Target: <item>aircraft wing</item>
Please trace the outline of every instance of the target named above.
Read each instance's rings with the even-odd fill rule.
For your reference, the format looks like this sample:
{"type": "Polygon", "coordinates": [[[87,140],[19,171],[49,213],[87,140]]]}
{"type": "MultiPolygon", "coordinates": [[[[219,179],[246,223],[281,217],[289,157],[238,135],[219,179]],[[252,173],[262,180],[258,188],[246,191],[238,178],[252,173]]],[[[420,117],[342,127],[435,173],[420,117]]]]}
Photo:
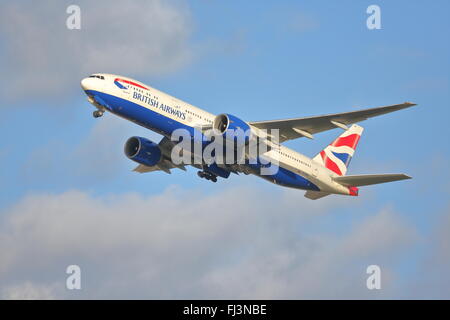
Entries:
{"type": "Polygon", "coordinates": [[[280,143],[285,141],[302,137],[313,138],[313,134],[318,133],[338,127],[345,129],[347,129],[347,125],[359,122],[369,118],[385,114],[414,106],[417,104],[406,102],[401,104],[379,107],[349,112],[310,117],[268,121],[250,122],[249,124],[260,129],[279,129],[280,143]]]}

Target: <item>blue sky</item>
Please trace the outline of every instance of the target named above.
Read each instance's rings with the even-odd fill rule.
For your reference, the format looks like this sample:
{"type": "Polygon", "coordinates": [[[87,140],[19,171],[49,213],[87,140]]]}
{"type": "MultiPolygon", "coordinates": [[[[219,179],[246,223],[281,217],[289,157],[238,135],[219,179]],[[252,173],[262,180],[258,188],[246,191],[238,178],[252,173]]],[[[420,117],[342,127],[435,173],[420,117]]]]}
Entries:
{"type": "MultiPolygon", "coordinates": [[[[2,168],[0,172],[0,210],[6,225],[22,213],[20,208],[37,197],[63,198],[69,192],[78,192],[108,207],[108,199],[121,199],[125,204],[130,194],[152,200],[173,195],[188,202],[207,202],[212,210],[221,204],[221,195],[228,199],[235,189],[254,199],[261,198],[289,215],[288,221],[297,228],[289,234],[294,242],[305,237],[320,238],[321,249],[329,250],[327,238],[346,239],[374,219],[399,226],[390,233],[393,243],[404,243],[395,254],[387,253],[394,244],[386,242],[386,249],[372,254],[369,247],[367,256],[339,263],[350,270],[361,268],[368,261],[377,260],[389,270],[391,291],[366,297],[450,297],[449,280],[417,279],[424,270],[445,270],[447,260],[441,256],[448,234],[438,228],[449,221],[449,158],[450,44],[447,39],[450,23],[447,18],[450,7],[448,1],[270,1],[264,2],[206,1],[151,1],[141,10],[115,10],[116,4],[79,2],[82,14],[82,29],[70,31],[65,28],[66,8],[70,3],[45,1],[39,6],[4,2],[0,40],[3,76],[0,157],[2,168]],[[96,120],[79,84],[81,77],[92,72],[120,73],[137,79],[215,114],[227,112],[249,121],[288,118],[340,112],[410,101],[417,103],[417,107],[362,122],[365,130],[348,174],[403,172],[414,177],[409,181],[362,188],[359,199],[337,198],[308,204],[303,198],[303,192],[282,189],[255,177],[236,177],[213,185],[196,177],[195,171],[140,175],[130,172],[134,165],[123,154],[123,144],[130,135],[142,135],[157,140],[157,135],[110,115],[96,120]],[[368,30],[366,8],[373,3],[381,7],[381,30],[368,30]],[[105,26],[94,20],[120,17],[105,26]],[[120,50],[123,40],[131,49],[120,50]],[[405,233],[405,238],[394,237],[405,233]]],[[[1,284],[10,290],[30,290],[30,283],[42,292],[70,298],[66,292],[52,291],[56,278],[50,285],[36,275],[16,274],[5,267],[1,284]]],[[[339,129],[316,135],[315,140],[300,139],[286,143],[290,147],[311,157],[338,135],[339,129]]],[[[254,295],[242,293],[241,297],[329,297],[326,284],[321,283],[317,290],[300,293],[285,285],[278,296],[262,293],[278,291],[260,288],[254,295]]],[[[234,260],[250,267],[262,253],[251,246],[245,250],[237,244],[227,251],[234,260]]],[[[261,234],[271,233],[271,219],[281,230],[288,225],[275,211],[262,213],[261,234]]],[[[232,277],[246,267],[227,269],[219,262],[208,270],[192,268],[203,275],[232,277]]],[[[198,292],[166,293],[165,297],[213,296],[207,286],[198,292]]],[[[245,205],[239,215],[257,217],[261,207],[245,205]]],[[[357,295],[353,288],[337,287],[331,292],[348,292],[348,298],[357,295]]],[[[102,290],[86,297],[109,297],[102,290]]],[[[80,247],[78,254],[90,265],[89,255],[79,254],[86,248],[80,247]]],[[[210,252],[212,258],[221,261],[220,255],[210,252]]],[[[289,239],[281,239],[280,246],[290,243],[289,239]]],[[[231,204],[222,214],[235,210],[231,204]]],[[[223,284],[223,296],[227,297],[227,287],[223,284]]],[[[12,237],[5,226],[4,236],[12,237]]],[[[54,267],[43,265],[43,271],[54,267]]],[[[127,296],[129,288],[121,294],[127,296]]]]}

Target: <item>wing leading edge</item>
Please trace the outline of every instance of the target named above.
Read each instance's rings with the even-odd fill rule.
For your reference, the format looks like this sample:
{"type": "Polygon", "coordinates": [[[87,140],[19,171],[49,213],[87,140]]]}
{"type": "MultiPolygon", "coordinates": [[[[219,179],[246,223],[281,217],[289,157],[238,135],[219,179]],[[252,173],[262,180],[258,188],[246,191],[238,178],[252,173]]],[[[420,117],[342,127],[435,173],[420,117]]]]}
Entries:
{"type": "Polygon", "coordinates": [[[313,134],[318,133],[339,127],[347,130],[347,125],[363,121],[370,118],[411,107],[417,105],[410,102],[404,102],[406,103],[348,112],[303,118],[295,118],[289,119],[268,121],[250,122],[250,125],[254,126],[260,129],[278,129],[280,136],[280,143],[285,141],[303,137],[313,138],[313,134]]]}

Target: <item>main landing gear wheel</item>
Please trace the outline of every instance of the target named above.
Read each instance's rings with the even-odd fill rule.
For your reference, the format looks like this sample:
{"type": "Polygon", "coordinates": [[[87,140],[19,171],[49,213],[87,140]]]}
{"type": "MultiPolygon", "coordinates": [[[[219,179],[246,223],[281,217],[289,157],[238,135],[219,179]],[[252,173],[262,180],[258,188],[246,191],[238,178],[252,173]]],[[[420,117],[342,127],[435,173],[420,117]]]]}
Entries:
{"type": "Polygon", "coordinates": [[[104,112],[99,110],[97,110],[93,112],[93,117],[96,118],[100,117],[102,116],[104,112]]]}
{"type": "Polygon", "coordinates": [[[205,176],[204,172],[200,171],[198,171],[197,174],[200,178],[204,178],[205,176]]]}
{"type": "Polygon", "coordinates": [[[197,174],[200,178],[206,178],[204,179],[209,180],[213,182],[217,182],[217,176],[214,175],[208,172],[202,171],[198,171],[197,174]]]}

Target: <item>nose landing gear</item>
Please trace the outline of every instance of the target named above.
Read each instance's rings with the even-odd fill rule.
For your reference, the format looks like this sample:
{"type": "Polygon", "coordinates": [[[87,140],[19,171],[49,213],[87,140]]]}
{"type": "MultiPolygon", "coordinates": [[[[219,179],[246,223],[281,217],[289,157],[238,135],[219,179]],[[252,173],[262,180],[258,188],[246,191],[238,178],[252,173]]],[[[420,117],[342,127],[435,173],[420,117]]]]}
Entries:
{"type": "Polygon", "coordinates": [[[197,174],[200,178],[204,178],[213,182],[217,182],[217,176],[205,171],[198,171],[197,174]]]}
{"type": "Polygon", "coordinates": [[[97,110],[93,112],[93,116],[94,118],[98,118],[102,116],[104,112],[105,111],[97,110]]]}

